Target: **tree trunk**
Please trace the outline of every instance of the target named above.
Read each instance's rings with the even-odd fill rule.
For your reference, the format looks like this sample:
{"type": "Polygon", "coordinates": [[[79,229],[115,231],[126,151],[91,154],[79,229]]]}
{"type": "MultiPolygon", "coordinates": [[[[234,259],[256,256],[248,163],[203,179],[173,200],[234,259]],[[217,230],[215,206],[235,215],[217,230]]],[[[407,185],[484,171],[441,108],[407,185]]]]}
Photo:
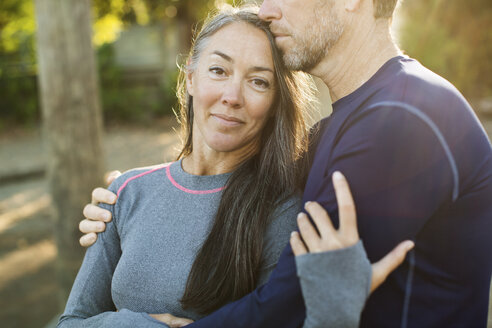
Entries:
{"type": "Polygon", "coordinates": [[[70,290],[85,250],[78,243],[78,223],[82,216],[83,205],[90,201],[90,191],[102,182],[103,168],[101,141],[102,122],[95,57],[92,45],[91,9],[90,0],[35,0],[36,7],[38,56],[40,94],[42,107],[44,136],[48,157],[48,177],[54,208],[54,233],[58,249],[57,272],[60,289],[60,302],[64,304],[70,290]]]}

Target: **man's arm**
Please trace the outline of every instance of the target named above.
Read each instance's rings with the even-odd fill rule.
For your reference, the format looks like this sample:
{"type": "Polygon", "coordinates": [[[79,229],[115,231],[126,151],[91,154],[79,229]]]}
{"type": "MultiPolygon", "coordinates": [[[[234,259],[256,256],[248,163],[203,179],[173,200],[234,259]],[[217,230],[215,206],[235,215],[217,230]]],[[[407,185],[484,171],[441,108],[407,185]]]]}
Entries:
{"type": "Polygon", "coordinates": [[[335,144],[323,144],[323,139],[318,149],[304,196],[305,201],[317,201],[327,210],[336,228],[338,224],[338,208],[331,176],[336,171],[342,171],[349,182],[357,209],[358,227],[370,260],[374,261],[382,257],[402,240],[413,239],[428,220],[443,204],[452,202],[457,184],[453,171],[456,164],[446,151],[447,146],[439,131],[435,130],[424,120],[400,107],[381,106],[364,113],[348,122],[335,144]]]}
{"type": "MultiPolygon", "coordinates": [[[[357,208],[359,231],[369,258],[372,262],[387,253],[395,244],[407,239],[417,239],[418,234],[432,216],[442,207],[453,202],[457,194],[459,181],[456,177],[456,163],[443,135],[428,118],[423,118],[398,106],[381,106],[372,110],[360,113],[345,122],[335,139],[321,140],[305,191],[305,200],[319,202],[328,212],[336,228],[339,224],[339,209],[334,193],[334,185],[330,178],[334,171],[342,171],[349,180],[357,208]]],[[[378,292],[378,296],[391,290],[403,295],[408,291],[404,285],[413,264],[408,264],[389,278],[389,282],[378,292]]],[[[314,286],[321,290],[329,285],[329,277],[318,274],[314,286]]],[[[319,260],[317,267],[323,272],[322,267],[329,265],[328,261],[319,260]]],[[[371,301],[373,315],[377,315],[379,309],[371,301]]],[[[403,297],[399,298],[395,297],[394,304],[403,304],[403,297]]],[[[414,254],[419,257],[419,248],[414,254]]]]}
{"type": "Polygon", "coordinates": [[[340,209],[340,225],[338,230],[334,228],[328,213],[317,203],[313,202],[306,203],[305,210],[312,217],[315,228],[311,223],[305,213],[301,213],[297,216],[300,233],[294,232],[291,237],[290,243],[295,254],[298,274],[307,310],[307,315],[304,324],[304,328],[328,327],[358,327],[362,310],[369,293],[378,287],[395,268],[401,264],[406,254],[413,246],[413,242],[409,241],[403,242],[381,261],[373,266],[371,275],[371,268],[357,230],[357,223],[355,207],[348,183],[341,173],[335,172],[332,179],[336,194],[338,208],[340,209]]]}

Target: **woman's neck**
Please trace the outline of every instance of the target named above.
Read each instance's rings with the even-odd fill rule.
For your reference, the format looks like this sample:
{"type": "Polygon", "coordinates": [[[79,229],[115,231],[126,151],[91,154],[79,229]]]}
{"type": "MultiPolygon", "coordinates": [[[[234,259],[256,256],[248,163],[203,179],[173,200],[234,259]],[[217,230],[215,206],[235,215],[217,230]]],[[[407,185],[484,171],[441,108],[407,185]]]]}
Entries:
{"type": "Polygon", "coordinates": [[[252,156],[255,153],[249,149],[241,149],[240,151],[224,152],[218,152],[206,147],[194,147],[193,152],[182,160],[182,167],[185,172],[195,175],[215,175],[229,173],[233,171],[242,163],[252,156]]]}

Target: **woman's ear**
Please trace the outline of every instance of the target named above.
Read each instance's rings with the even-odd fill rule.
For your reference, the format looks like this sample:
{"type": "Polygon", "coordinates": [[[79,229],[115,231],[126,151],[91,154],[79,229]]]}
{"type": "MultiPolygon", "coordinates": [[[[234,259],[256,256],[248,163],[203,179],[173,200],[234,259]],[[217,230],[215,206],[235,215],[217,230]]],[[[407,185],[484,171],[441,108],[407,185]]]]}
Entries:
{"type": "Polygon", "coordinates": [[[193,96],[193,85],[194,87],[193,78],[193,72],[187,69],[186,74],[186,85],[187,91],[190,96],[193,96]]]}
{"type": "Polygon", "coordinates": [[[185,69],[186,69],[186,85],[187,91],[189,95],[193,96],[193,72],[195,71],[190,68],[192,65],[191,59],[190,57],[187,61],[185,69]]]}

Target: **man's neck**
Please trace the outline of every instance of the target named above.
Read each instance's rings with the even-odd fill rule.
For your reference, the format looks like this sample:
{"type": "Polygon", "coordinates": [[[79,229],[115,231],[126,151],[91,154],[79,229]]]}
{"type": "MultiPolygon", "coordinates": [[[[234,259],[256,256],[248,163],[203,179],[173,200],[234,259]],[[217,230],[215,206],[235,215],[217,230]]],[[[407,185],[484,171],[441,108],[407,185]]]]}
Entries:
{"type": "Polygon", "coordinates": [[[353,33],[353,31],[346,31],[337,44],[332,48],[327,56],[314,68],[309,73],[322,79],[328,87],[332,101],[334,102],[350,94],[356,90],[366,82],[389,60],[394,57],[402,54],[393,41],[390,32],[387,21],[383,20],[378,20],[366,28],[359,28],[354,30],[365,31],[364,33],[353,33]]]}

